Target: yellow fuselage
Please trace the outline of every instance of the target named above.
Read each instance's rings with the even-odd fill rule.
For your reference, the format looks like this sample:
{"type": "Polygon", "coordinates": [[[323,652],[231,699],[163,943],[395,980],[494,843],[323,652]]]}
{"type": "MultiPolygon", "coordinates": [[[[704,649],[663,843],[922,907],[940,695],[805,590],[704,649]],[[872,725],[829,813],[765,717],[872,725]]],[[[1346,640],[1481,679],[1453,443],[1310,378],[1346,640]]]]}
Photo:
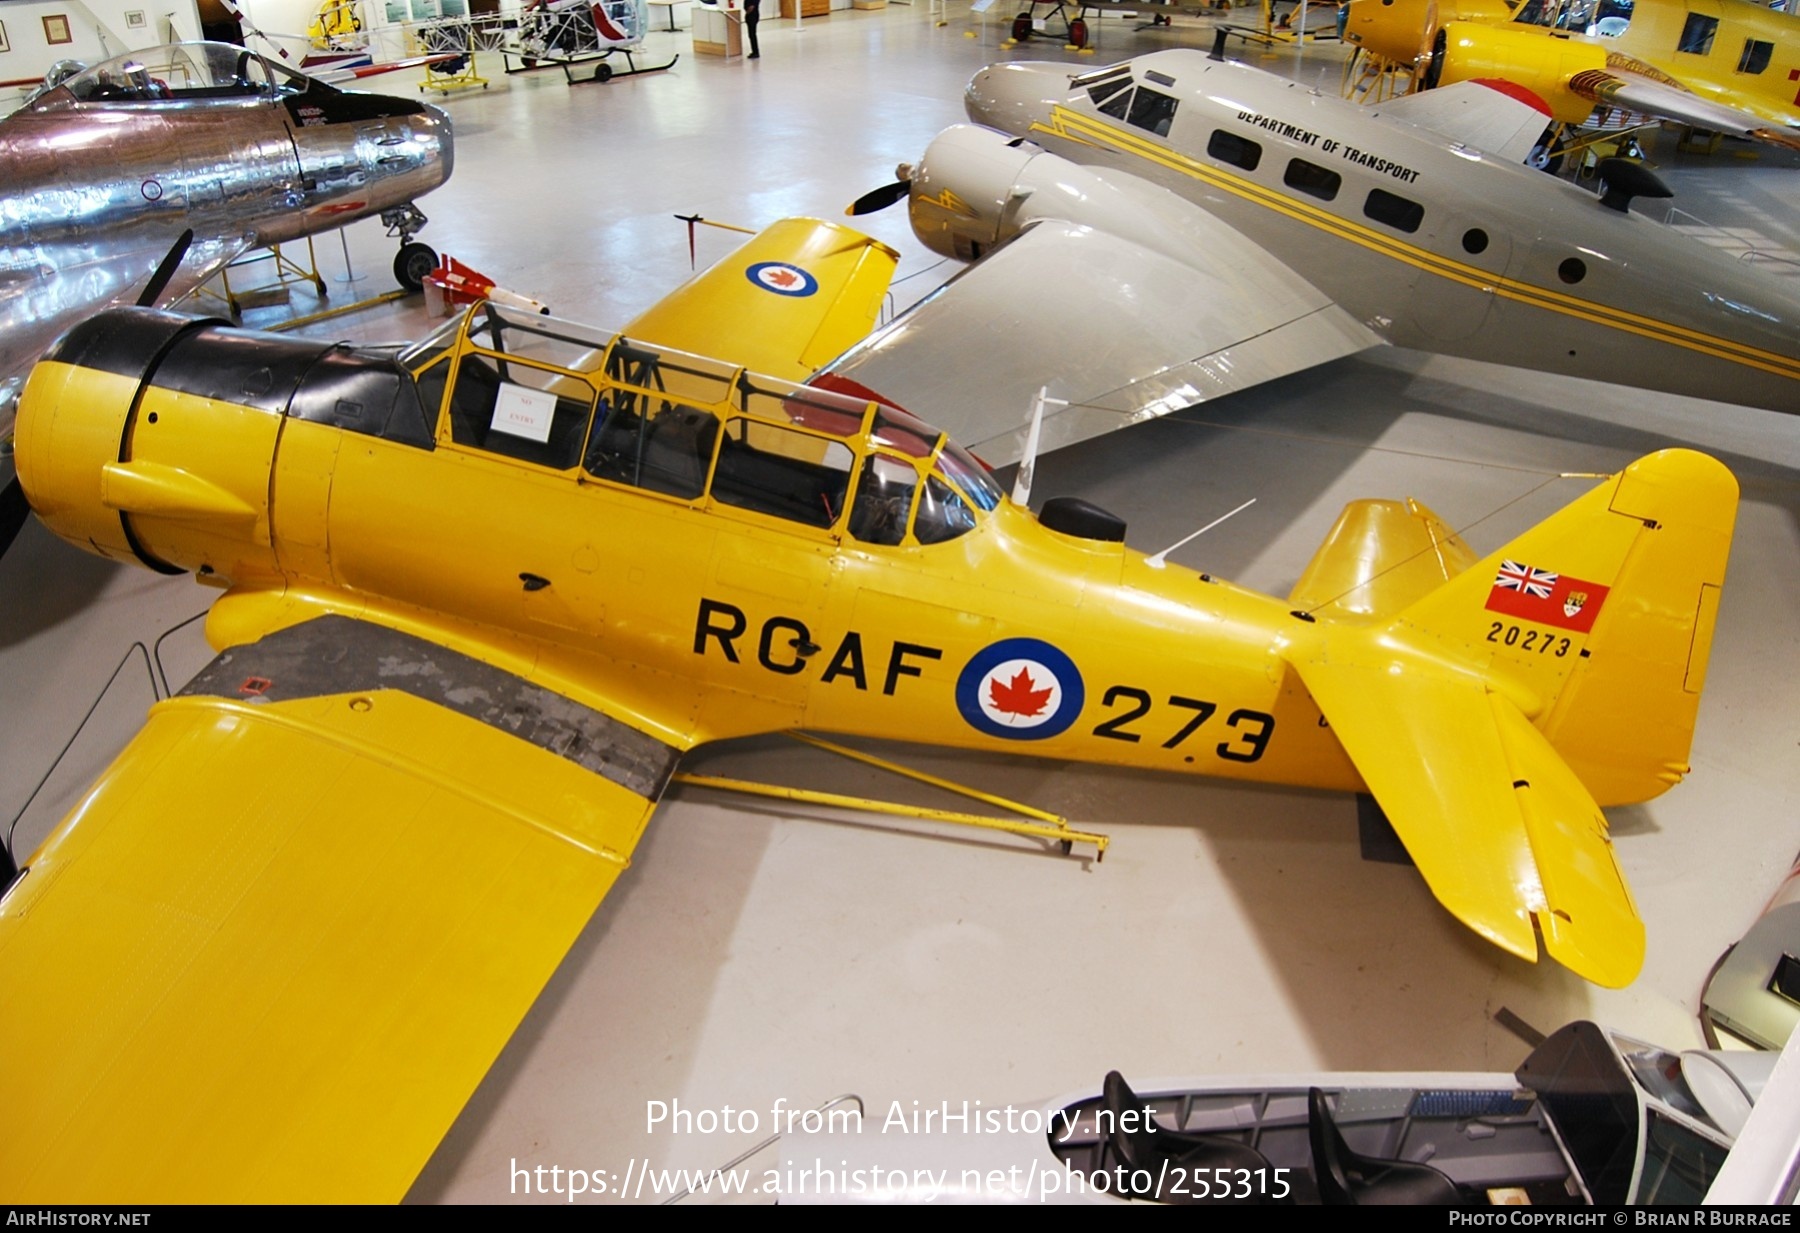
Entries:
{"type": "MultiPolygon", "coordinates": [[[[1121,543],[1054,532],[1007,499],[971,513],[961,534],[930,544],[910,529],[898,543],[864,543],[855,532],[861,488],[823,525],[806,525],[706,493],[689,499],[599,478],[586,468],[537,465],[458,441],[446,391],[430,448],[149,383],[134,403],[123,376],[47,361],[21,439],[33,505],[58,533],[87,548],[194,574],[229,588],[208,618],[208,638],[222,648],[330,611],[411,630],[565,690],[679,744],[796,728],[1341,789],[1357,789],[1361,780],[1279,651],[1316,628],[1279,601],[1176,566],[1158,567],[1121,543]],[[105,422],[53,408],[116,407],[105,422]],[[126,438],[130,463],[109,464],[126,438]]],[[[852,432],[804,438],[804,454],[841,442],[864,474],[881,431],[872,405],[852,432]]],[[[551,379],[604,407],[620,396],[604,376],[560,369],[551,379]]],[[[941,478],[941,439],[929,457],[886,459],[941,478]]],[[[466,333],[449,357],[474,364],[466,333]]],[[[707,410],[730,422],[729,400],[707,410]]]]}

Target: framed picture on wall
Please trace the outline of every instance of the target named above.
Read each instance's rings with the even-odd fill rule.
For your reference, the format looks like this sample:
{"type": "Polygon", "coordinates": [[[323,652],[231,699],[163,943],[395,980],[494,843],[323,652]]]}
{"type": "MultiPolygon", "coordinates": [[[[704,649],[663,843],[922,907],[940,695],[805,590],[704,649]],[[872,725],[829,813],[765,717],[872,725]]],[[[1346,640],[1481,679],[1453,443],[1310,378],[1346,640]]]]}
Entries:
{"type": "Polygon", "coordinates": [[[128,28],[140,29],[146,26],[146,16],[143,10],[128,10],[124,12],[125,23],[128,28]]]}
{"type": "Polygon", "coordinates": [[[69,20],[66,15],[44,15],[42,19],[46,42],[51,45],[67,44],[73,42],[69,20]]]}
{"type": "Polygon", "coordinates": [[[11,50],[5,31],[4,24],[0,22],[0,54],[11,50]]]}

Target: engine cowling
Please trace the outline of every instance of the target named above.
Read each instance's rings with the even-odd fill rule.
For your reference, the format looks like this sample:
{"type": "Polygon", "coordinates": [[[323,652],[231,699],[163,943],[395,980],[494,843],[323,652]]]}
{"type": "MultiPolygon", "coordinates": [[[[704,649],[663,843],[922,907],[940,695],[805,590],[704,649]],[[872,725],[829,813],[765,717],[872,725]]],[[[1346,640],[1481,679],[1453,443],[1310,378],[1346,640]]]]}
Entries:
{"type": "Polygon", "coordinates": [[[915,234],[932,252],[969,261],[1017,234],[1020,228],[1017,206],[1025,199],[1018,186],[1027,166],[1040,151],[1034,146],[1008,140],[990,131],[967,126],[954,126],[935,138],[912,171],[908,213],[915,234]]]}
{"type": "Polygon", "coordinates": [[[1439,28],[1445,23],[1463,21],[1498,23],[1510,20],[1509,8],[1500,0],[1351,0],[1343,39],[1385,59],[1403,64],[1422,64],[1429,55],[1439,28]]]}
{"type": "Polygon", "coordinates": [[[1529,88],[1548,104],[1556,121],[1579,124],[1592,113],[1594,100],[1574,92],[1569,83],[1579,73],[1605,71],[1606,51],[1597,45],[1554,35],[1535,28],[1505,28],[1459,21],[1446,24],[1436,35],[1427,74],[1428,85],[1446,85],[1465,80],[1498,78],[1529,88]]]}
{"type": "MultiPolygon", "coordinates": [[[[78,546],[164,572],[195,572],[222,583],[281,576],[273,501],[284,484],[295,494],[304,476],[278,470],[284,418],[315,421],[429,448],[432,440],[412,378],[389,353],[228,328],[226,323],[146,309],[104,311],[68,332],[34,369],[19,404],[17,466],[26,499],[50,530],[78,546]]],[[[296,497],[282,520],[289,533],[323,542],[323,528],[301,523],[324,514],[296,497]]]]}

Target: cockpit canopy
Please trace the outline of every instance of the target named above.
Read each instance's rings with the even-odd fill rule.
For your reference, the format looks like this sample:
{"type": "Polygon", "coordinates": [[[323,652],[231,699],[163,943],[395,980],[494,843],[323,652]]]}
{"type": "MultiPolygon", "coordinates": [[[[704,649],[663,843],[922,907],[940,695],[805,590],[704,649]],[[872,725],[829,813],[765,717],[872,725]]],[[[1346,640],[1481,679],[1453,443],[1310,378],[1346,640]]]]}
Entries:
{"type": "Polygon", "coordinates": [[[228,44],[197,42],[164,45],[128,52],[74,73],[36,97],[29,106],[34,110],[54,110],[78,104],[135,103],[179,103],[185,101],[228,98],[265,101],[303,94],[313,89],[330,89],[303,75],[269,61],[251,50],[228,44]]]}
{"type": "Polygon", "coordinates": [[[416,380],[429,417],[439,415],[452,443],[579,478],[623,485],[686,502],[710,502],[852,537],[870,545],[935,544],[966,534],[1003,494],[984,466],[933,428],[859,390],[834,390],[755,375],[721,361],[611,336],[568,322],[487,305],[478,307],[399,356],[416,380]]]}

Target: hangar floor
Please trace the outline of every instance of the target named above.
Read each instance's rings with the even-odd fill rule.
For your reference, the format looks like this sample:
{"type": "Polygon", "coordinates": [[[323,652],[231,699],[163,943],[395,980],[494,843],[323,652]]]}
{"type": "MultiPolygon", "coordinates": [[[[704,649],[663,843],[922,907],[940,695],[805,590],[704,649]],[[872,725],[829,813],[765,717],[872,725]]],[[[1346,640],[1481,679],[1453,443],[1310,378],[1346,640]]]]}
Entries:
{"type": "MultiPolygon", "coordinates": [[[[1343,503],[1361,495],[1420,496],[1486,552],[1582,491],[1559,472],[1606,472],[1672,442],[1714,451],[1737,473],[1745,495],[1689,780],[1660,800],[1612,814],[1619,852],[1649,929],[1649,962],[1633,987],[1608,993],[1552,965],[1527,966],[1482,943],[1438,908],[1412,869],[1359,860],[1353,801],[1341,797],[905,748],[912,763],[1070,815],[1115,837],[1108,861],[1095,866],[1018,842],[673,788],[622,878],[412,1190],[414,1201],[493,1202],[519,1198],[513,1165],[608,1170],[721,1165],[755,1137],[646,1129],[648,1101],[695,1110],[805,1108],[856,1091],[878,1116],[894,1102],[1013,1104],[1082,1086],[1115,1066],[1131,1076],[1336,1069],[1512,1069],[1527,1047],[1492,1019],[1504,1007],[1543,1030],[1586,1016],[1675,1048],[1698,1045],[1697,998],[1710,965],[1751,923],[1800,848],[1800,723],[1789,687],[1800,660],[1800,435],[1792,418],[1399,351],[1337,362],[1042,462],[1036,494],[1082,494],[1128,518],[1133,545],[1155,551],[1254,495],[1256,506],[1175,554],[1179,562],[1285,594],[1343,503]]],[[[687,35],[655,34],[649,49],[684,53],[673,72],[570,89],[555,72],[508,79],[446,101],[458,129],[456,178],[425,202],[433,245],[574,318],[620,323],[687,274],[679,212],[757,224],[790,213],[832,215],[960,116],[961,86],[990,59],[1066,57],[1049,43],[1001,51],[1006,22],[896,7],[793,25],[765,19],[758,63],[692,57],[687,35]]],[[[33,523],[0,568],[0,800],[11,817],[78,727],[80,736],[17,830],[26,853],[135,728],[152,694],[136,643],[155,650],[176,685],[210,656],[189,620],[211,599],[189,581],[112,567],[57,543],[33,523]]],[[[1681,209],[1722,226],[1705,237],[1720,244],[1800,253],[1791,160],[1720,157],[1664,161],[1681,209]]],[[[771,739],[702,751],[688,768],[853,792],[898,790],[814,752],[771,739]]],[[[428,325],[416,300],[314,329],[342,338],[414,337],[428,325]]],[[[903,253],[904,303],[942,278],[894,209],[867,222],[903,253]]],[[[1142,33],[1109,19],[1091,64],[1206,35],[1198,29],[1142,33]]],[[[1251,53],[1252,62],[1336,89],[1337,53],[1251,53]]],[[[388,244],[369,223],[350,235],[368,293],[387,289],[388,244]]],[[[729,250],[727,234],[701,233],[702,261],[729,250]]]]}

